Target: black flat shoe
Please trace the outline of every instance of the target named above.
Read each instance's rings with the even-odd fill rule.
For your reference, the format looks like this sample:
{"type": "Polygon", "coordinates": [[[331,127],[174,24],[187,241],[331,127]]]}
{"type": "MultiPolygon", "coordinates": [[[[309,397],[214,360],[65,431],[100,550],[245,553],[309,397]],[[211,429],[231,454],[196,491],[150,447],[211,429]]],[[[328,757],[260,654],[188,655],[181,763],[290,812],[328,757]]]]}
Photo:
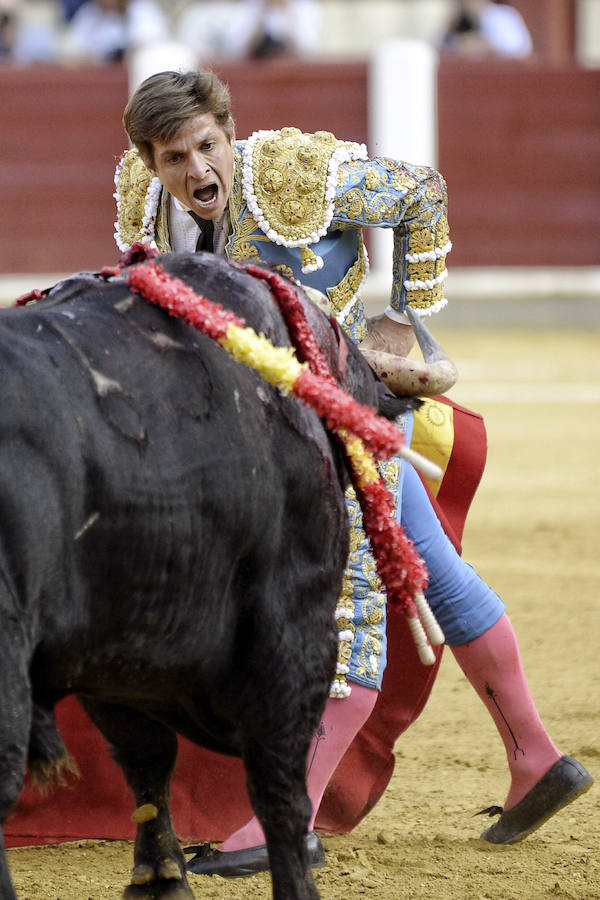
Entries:
{"type": "MultiPolygon", "coordinates": [[[[195,874],[210,875],[219,875],[224,878],[247,877],[259,872],[268,871],[270,867],[268,853],[266,844],[235,851],[221,851],[212,847],[208,843],[201,845],[184,848],[184,852],[195,852],[196,854],[186,865],[187,871],[195,874]]],[[[313,830],[306,835],[305,842],[311,868],[322,868],[325,864],[325,854],[320,838],[313,830]]]]}
{"type": "Polygon", "coordinates": [[[483,812],[492,815],[500,813],[500,819],[481,834],[481,838],[493,844],[508,844],[520,841],[538,828],[553,815],[589,789],[595,780],[580,763],[572,757],[563,755],[551,768],[517,804],[509,810],[503,811],[501,807],[491,807],[483,812]]]}

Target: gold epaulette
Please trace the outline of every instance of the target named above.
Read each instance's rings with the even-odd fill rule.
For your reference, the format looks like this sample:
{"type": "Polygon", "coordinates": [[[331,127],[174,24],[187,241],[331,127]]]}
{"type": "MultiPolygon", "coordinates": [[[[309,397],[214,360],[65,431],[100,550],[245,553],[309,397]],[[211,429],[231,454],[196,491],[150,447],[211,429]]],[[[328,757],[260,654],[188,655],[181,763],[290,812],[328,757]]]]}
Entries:
{"type": "Polygon", "coordinates": [[[131,149],[123,154],[116,168],[115,175],[115,198],[117,202],[117,220],[115,224],[115,238],[118,246],[123,251],[129,248],[134,241],[139,240],[151,243],[154,239],[154,231],[161,186],[159,179],[152,176],[142,161],[136,149],[131,149]]]}
{"type": "Polygon", "coordinates": [[[354,143],[339,141],[329,132],[303,133],[297,128],[289,127],[276,131],[257,131],[247,140],[243,153],[243,188],[244,198],[254,219],[270,241],[283,246],[301,248],[302,270],[306,274],[322,267],[323,261],[307,246],[317,243],[326,233],[333,216],[338,167],[343,162],[356,159],[367,159],[366,147],[354,143]]]}

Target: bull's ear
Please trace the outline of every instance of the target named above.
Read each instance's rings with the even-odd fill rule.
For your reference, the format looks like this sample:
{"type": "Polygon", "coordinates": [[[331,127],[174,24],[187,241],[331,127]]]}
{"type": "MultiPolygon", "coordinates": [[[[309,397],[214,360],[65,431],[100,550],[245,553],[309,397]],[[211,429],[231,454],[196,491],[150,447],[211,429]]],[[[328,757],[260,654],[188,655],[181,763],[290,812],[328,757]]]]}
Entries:
{"type": "Polygon", "coordinates": [[[377,409],[379,414],[390,420],[394,420],[400,415],[410,410],[416,410],[421,406],[423,401],[415,397],[401,397],[397,396],[381,381],[377,378],[376,382],[377,400],[377,409]]]}

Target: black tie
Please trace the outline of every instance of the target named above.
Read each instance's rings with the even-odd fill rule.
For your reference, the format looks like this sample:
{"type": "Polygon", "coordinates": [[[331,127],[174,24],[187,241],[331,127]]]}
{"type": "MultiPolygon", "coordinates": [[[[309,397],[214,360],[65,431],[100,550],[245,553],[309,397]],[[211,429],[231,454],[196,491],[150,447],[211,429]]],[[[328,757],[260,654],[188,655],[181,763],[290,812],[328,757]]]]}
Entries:
{"type": "Polygon", "coordinates": [[[214,225],[212,220],[207,220],[202,218],[190,210],[189,214],[200,228],[200,233],[196,245],[196,252],[201,250],[212,253],[213,251],[213,243],[214,225]]]}

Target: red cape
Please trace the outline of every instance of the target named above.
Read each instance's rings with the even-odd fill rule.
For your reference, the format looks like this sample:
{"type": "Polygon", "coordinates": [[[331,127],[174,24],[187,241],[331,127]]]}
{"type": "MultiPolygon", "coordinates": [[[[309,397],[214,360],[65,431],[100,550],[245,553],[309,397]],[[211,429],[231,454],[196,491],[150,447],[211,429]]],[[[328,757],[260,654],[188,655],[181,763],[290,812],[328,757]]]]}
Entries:
{"type": "MultiPolygon", "coordinates": [[[[8,847],[61,842],[86,838],[134,839],[136,827],[130,818],[135,804],[120,769],[109,755],[107,742],[89,721],[74,697],[68,697],[56,706],[58,726],[69,751],[79,767],[80,779],[68,776],[68,784],[44,796],[30,786],[28,778],[19,803],[7,819],[3,830],[8,847]]],[[[388,616],[388,662],[381,691],[373,712],[343,757],[325,793],[316,822],[317,829],[331,833],[347,833],[373,808],[388,784],[394,768],[394,742],[419,715],[428,698],[442,657],[440,647],[435,665],[427,668],[420,663],[402,616],[389,609],[388,616]]],[[[182,842],[221,841],[252,816],[241,760],[203,750],[180,737],[178,762],[172,784],[172,815],[177,834],[182,842]]],[[[443,398],[436,398],[452,409],[454,439],[442,485],[432,503],[448,535],[459,551],[466,516],[484,468],[486,452],[485,429],[481,417],[443,398]]]]}

